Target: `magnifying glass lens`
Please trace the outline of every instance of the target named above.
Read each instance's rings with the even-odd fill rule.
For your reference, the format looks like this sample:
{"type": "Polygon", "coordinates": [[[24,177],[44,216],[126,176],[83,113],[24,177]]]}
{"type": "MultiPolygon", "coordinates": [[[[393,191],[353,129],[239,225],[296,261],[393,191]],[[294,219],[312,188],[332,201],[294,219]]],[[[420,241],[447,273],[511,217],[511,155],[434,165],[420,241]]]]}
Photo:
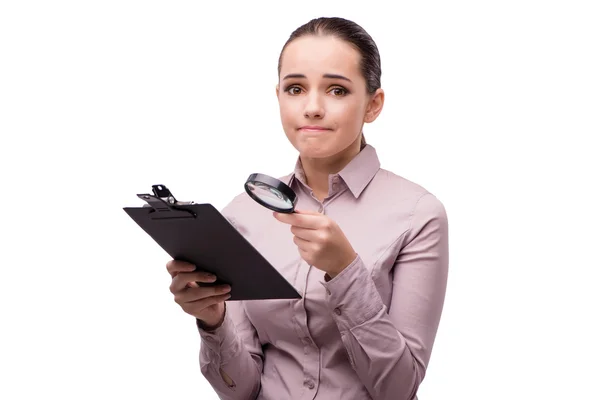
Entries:
{"type": "Polygon", "coordinates": [[[293,213],[297,199],[296,195],[293,190],[282,182],[269,176],[261,174],[251,174],[245,184],[245,190],[254,200],[265,207],[277,212],[288,213],[293,213]]]}

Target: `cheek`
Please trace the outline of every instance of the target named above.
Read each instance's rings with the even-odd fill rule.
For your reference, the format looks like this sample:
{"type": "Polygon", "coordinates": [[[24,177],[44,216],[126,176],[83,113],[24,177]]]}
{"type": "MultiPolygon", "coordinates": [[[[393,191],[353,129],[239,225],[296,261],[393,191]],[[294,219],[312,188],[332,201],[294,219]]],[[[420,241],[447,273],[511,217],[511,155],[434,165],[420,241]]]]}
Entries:
{"type": "Polygon", "coordinates": [[[292,124],[297,117],[297,110],[294,106],[293,102],[287,101],[281,101],[279,107],[280,105],[280,115],[284,126],[287,125],[292,124]]]}
{"type": "Polygon", "coordinates": [[[363,111],[359,103],[357,102],[339,102],[335,104],[332,104],[328,110],[329,115],[336,123],[338,127],[353,130],[356,126],[361,124],[364,118],[363,111]]]}

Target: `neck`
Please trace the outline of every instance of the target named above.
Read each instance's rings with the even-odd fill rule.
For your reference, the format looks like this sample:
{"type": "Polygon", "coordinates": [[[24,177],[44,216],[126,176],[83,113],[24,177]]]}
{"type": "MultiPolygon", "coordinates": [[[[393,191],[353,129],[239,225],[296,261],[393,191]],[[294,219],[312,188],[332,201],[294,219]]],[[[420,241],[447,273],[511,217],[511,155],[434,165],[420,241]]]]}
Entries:
{"type": "Polygon", "coordinates": [[[323,158],[312,158],[300,156],[307,183],[317,198],[322,201],[329,191],[329,175],[338,173],[361,151],[361,137],[359,136],[358,140],[354,142],[348,147],[339,153],[329,157],[323,158]]]}

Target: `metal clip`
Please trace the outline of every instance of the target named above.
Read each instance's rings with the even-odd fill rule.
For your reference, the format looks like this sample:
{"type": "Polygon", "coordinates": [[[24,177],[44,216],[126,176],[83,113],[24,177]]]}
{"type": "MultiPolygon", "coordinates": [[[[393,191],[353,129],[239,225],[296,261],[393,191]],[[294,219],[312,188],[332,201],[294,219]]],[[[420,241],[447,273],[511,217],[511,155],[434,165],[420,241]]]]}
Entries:
{"type": "Polygon", "coordinates": [[[148,194],[137,194],[138,197],[148,203],[143,207],[151,207],[154,209],[152,218],[185,218],[194,217],[197,215],[191,210],[178,207],[178,206],[194,204],[193,201],[187,202],[183,202],[177,201],[168,188],[164,185],[153,185],[152,190],[154,195],[148,194]]]}

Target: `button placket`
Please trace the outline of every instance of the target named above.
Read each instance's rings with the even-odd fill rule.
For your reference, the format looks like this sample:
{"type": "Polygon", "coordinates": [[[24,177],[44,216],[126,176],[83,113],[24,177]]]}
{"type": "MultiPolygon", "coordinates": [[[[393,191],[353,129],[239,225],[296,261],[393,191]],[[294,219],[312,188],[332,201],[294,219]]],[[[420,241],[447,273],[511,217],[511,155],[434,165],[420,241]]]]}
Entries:
{"type": "MultiPolygon", "coordinates": [[[[320,372],[320,352],[318,347],[311,337],[311,332],[309,331],[307,323],[308,319],[308,311],[306,307],[306,298],[304,295],[301,301],[295,302],[296,308],[295,310],[294,323],[299,343],[303,346],[304,358],[302,365],[303,373],[303,385],[306,389],[306,393],[310,398],[314,394],[308,391],[314,389],[318,386],[318,379],[320,372]]],[[[311,274],[319,273],[313,267],[302,261],[302,268],[296,280],[297,284],[301,284],[307,294],[311,279],[311,274]]]]}

